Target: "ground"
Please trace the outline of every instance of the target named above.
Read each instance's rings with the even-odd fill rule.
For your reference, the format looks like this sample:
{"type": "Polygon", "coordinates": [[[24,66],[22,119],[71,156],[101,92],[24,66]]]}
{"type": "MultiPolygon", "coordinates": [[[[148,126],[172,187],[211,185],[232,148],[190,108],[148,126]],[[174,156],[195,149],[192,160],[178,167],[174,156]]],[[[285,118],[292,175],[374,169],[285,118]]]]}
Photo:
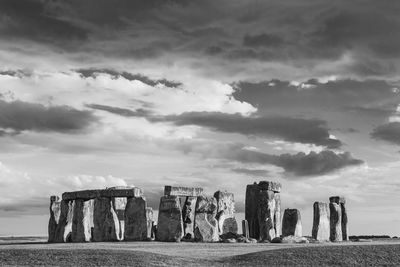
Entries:
{"type": "Polygon", "coordinates": [[[86,243],[50,244],[35,239],[23,240],[3,240],[0,244],[0,265],[53,266],[267,266],[352,266],[356,265],[367,266],[400,266],[400,240],[375,240],[371,242],[355,242],[312,244],[244,244],[238,243],[234,244],[218,243],[171,243],[149,242],[86,243]]]}

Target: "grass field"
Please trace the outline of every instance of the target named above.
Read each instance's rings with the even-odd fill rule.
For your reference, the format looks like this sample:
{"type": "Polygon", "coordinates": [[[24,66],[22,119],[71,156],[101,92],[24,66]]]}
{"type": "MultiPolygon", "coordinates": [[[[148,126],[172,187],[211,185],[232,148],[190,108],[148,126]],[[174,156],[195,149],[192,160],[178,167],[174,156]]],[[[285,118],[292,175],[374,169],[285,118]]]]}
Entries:
{"type": "Polygon", "coordinates": [[[51,266],[352,266],[356,265],[363,266],[400,266],[400,241],[381,240],[376,242],[362,243],[349,242],[338,244],[329,243],[325,244],[228,244],[218,243],[214,244],[200,243],[173,243],[143,242],[59,244],[31,243],[0,245],[0,265],[51,266]]]}

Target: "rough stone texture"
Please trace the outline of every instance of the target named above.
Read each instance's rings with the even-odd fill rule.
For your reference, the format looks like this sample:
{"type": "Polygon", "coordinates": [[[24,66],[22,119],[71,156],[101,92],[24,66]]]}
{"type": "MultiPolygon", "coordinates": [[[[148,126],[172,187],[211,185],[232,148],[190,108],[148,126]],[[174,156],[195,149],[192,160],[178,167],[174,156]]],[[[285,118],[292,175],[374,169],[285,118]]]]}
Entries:
{"type": "Polygon", "coordinates": [[[216,218],[218,222],[218,227],[219,235],[230,232],[233,233],[237,233],[238,229],[237,222],[235,218],[235,206],[234,197],[233,193],[224,192],[220,191],[216,191],[214,195],[217,201],[217,211],[216,218]]]}
{"type": "Polygon", "coordinates": [[[342,213],[341,225],[342,229],[342,239],[343,241],[347,241],[349,240],[348,231],[348,223],[347,210],[345,205],[346,203],[346,201],[344,197],[341,197],[340,200],[339,200],[342,213]]]}
{"type": "Polygon", "coordinates": [[[258,195],[259,189],[258,185],[255,183],[251,185],[247,185],[246,189],[245,208],[245,218],[248,222],[249,228],[249,234],[251,238],[255,238],[258,239],[259,237],[259,224],[257,212],[258,212],[258,195]]]}
{"type": "Polygon", "coordinates": [[[249,230],[248,221],[246,220],[242,220],[242,232],[243,236],[247,239],[249,238],[249,230]]]}
{"type": "Polygon", "coordinates": [[[186,197],[182,210],[183,221],[184,233],[185,238],[188,239],[194,238],[194,228],[195,210],[197,199],[197,197],[192,197],[188,196],[190,197],[186,197]]]}
{"type": "Polygon", "coordinates": [[[274,219],[275,208],[275,204],[274,192],[270,190],[260,190],[258,196],[258,213],[259,229],[260,227],[259,234],[259,240],[262,241],[267,241],[265,240],[271,241],[276,235],[274,227],[275,224],[274,219]]]}
{"type": "Polygon", "coordinates": [[[68,208],[65,226],[63,236],[63,242],[71,242],[72,240],[72,228],[74,211],[75,205],[75,201],[68,201],[68,208]]]}
{"type": "Polygon", "coordinates": [[[197,199],[195,213],[195,218],[194,235],[196,241],[207,242],[215,242],[219,240],[217,220],[215,218],[217,210],[217,200],[213,197],[199,196],[197,199]]]}
{"type": "Polygon", "coordinates": [[[186,187],[166,186],[165,185],[164,191],[164,195],[167,196],[191,196],[195,197],[199,196],[203,194],[203,188],[186,187]]]}
{"type": "Polygon", "coordinates": [[[313,213],[314,211],[313,221],[312,236],[315,240],[322,241],[329,241],[330,237],[330,224],[329,213],[328,204],[326,203],[319,202],[315,202],[313,206],[313,213]]]}
{"type": "Polygon", "coordinates": [[[72,224],[71,241],[74,242],[88,242],[92,240],[92,234],[94,225],[93,218],[94,200],[88,200],[86,201],[82,199],[75,200],[74,212],[72,220],[72,224]]]}
{"type": "Polygon", "coordinates": [[[329,204],[330,214],[330,241],[335,242],[341,241],[343,240],[342,235],[342,229],[341,225],[342,219],[342,214],[340,204],[334,203],[336,202],[332,202],[329,204]]]}
{"type": "Polygon", "coordinates": [[[183,236],[183,224],[182,215],[179,196],[162,196],[160,202],[158,220],[156,236],[156,240],[160,241],[175,242],[179,242],[183,236]]]}
{"type": "Polygon", "coordinates": [[[276,237],[280,237],[282,233],[281,216],[281,203],[280,194],[278,193],[274,193],[275,206],[274,219],[275,225],[274,223],[275,235],[276,237]]]}
{"type": "Polygon", "coordinates": [[[276,182],[268,181],[261,181],[258,183],[258,187],[262,190],[268,190],[272,191],[276,193],[279,193],[281,190],[281,184],[276,182]]]}
{"type": "Polygon", "coordinates": [[[282,234],[284,237],[289,236],[301,237],[302,235],[302,228],[300,211],[297,209],[285,209],[283,217],[282,230],[282,234]]]}
{"type": "Polygon", "coordinates": [[[58,196],[51,196],[50,199],[50,216],[48,226],[48,242],[56,242],[56,237],[57,227],[59,223],[61,211],[61,203],[58,196]]]}
{"type": "Polygon", "coordinates": [[[111,197],[112,203],[112,205],[114,210],[117,215],[119,222],[119,228],[120,230],[118,234],[121,237],[123,237],[125,232],[125,210],[127,203],[127,198],[125,197],[113,197],[112,199],[111,197]]]}
{"type": "Polygon", "coordinates": [[[153,231],[154,219],[154,213],[152,208],[150,207],[146,207],[146,215],[147,235],[147,239],[153,239],[154,237],[153,231]]]}
{"type": "Polygon", "coordinates": [[[101,197],[94,199],[94,214],[93,216],[94,220],[93,241],[99,242],[100,241],[117,241],[122,240],[123,236],[120,235],[120,224],[116,213],[113,208],[112,203],[110,198],[106,197],[101,197]]]}
{"type": "Polygon", "coordinates": [[[114,187],[110,188],[101,190],[86,190],[70,192],[66,192],[62,194],[62,199],[65,200],[86,199],[85,200],[104,197],[108,198],[117,197],[139,197],[143,196],[143,192],[141,188],[133,187],[114,187]]]}
{"type": "Polygon", "coordinates": [[[147,218],[146,201],[142,196],[138,198],[128,198],[126,207],[125,212],[125,234],[124,239],[127,241],[142,241],[146,240],[148,236],[147,223],[147,218]]]}

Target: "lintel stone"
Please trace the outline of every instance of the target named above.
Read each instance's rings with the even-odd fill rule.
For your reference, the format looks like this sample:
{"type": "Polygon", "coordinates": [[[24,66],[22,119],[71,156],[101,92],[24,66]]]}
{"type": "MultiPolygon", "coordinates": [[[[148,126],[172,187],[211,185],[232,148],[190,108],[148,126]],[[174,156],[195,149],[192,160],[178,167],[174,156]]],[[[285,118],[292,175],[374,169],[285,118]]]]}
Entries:
{"type": "Polygon", "coordinates": [[[112,198],[113,197],[139,197],[143,196],[143,192],[141,188],[135,187],[114,187],[116,188],[111,188],[100,190],[84,190],[80,191],[66,192],[62,194],[62,199],[65,200],[85,199],[85,200],[97,198],[102,197],[112,198]]]}
{"type": "Polygon", "coordinates": [[[169,186],[165,186],[164,191],[164,195],[167,196],[191,196],[195,197],[199,196],[203,194],[203,188],[187,187],[169,186]]]}

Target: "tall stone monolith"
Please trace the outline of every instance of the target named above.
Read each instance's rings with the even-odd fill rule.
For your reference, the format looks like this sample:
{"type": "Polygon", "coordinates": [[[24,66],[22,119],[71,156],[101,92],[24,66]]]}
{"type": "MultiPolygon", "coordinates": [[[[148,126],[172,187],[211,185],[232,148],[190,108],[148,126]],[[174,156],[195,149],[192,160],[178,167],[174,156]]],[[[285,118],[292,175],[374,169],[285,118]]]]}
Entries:
{"type": "Polygon", "coordinates": [[[196,205],[197,197],[188,196],[187,198],[186,196],[182,209],[183,223],[184,231],[184,235],[186,239],[190,239],[194,238],[194,229],[195,209],[196,205]]]}
{"type": "Polygon", "coordinates": [[[111,199],[113,208],[118,218],[119,224],[119,231],[118,236],[120,240],[123,240],[125,231],[125,211],[127,203],[127,197],[112,197],[111,199]]]}
{"type": "Polygon", "coordinates": [[[59,223],[61,211],[61,203],[58,196],[51,196],[50,199],[50,215],[48,227],[48,242],[56,242],[56,237],[57,227],[59,223]]]}
{"type": "Polygon", "coordinates": [[[165,196],[161,197],[160,202],[158,220],[156,238],[157,241],[175,242],[179,242],[183,236],[183,222],[179,196],[172,196],[165,196]]]}
{"type": "Polygon", "coordinates": [[[312,236],[315,240],[322,241],[329,241],[330,239],[330,220],[328,204],[326,203],[319,202],[315,202],[313,206],[313,219],[312,236]]]}
{"type": "Polygon", "coordinates": [[[248,221],[246,220],[242,220],[242,233],[244,237],[248,239],[250,237],[249,234],[249,230],[248,221]]]}
{"type": "Polygon", "coordinates": [[[92,240],[92,234],[94,226],[93,218],[94,206],[94,200],[90,200],[76,199],[75,201],[74,212],[73,216],[72,221],[71,242],[88,242],[92,240]]]}
{"type": "Polygon", "coordinates": [[[147,240],[148,234],[147,216],[146,203],[144,197],[140,197],[136,198],[128,198],[125,211],[125,233],[124,240],[129,241],[142,241],[147,240]]]}
{"type": "Polygon", "coordinates": [[[197,199],[195,213],[194,236],[196,241],[205,242],[215,242],[219,240],[218,229],[218,224],[215,218],[217,210],[217,200],[213,197],[199,196],[197,199]]]}
{"type": "Polygon", "coordinates": [[[335,202],[331,202],[329,205],[330,215],[330,241],[334,242],[338,242],[343,240],[342,235],[342,229],[341,225],[342,215],[340,204],[339,204],[335,202]]]}
{"type": "Polygon", "coordinates": [[[340,203],[342,214],[341,226],[342,228],[342,237],[343,241],[347,241],[349,240],[348,229],[348,219],[346,205],[346,201],[344,197],[341,197],[340,199],[340,203]]]}
{"type": "Polygon", "coordinates": [[[259,237],[259,233],[260,227],[259,229],[258,210],[258,193],[260,190],[257,183],[253,183],[255,184],[247,185],[246,189],[245,208],[245,218],[248,222],[249,230],[249,234],[251,238],[255,238],[258,239],[259,237]]]}
{"type": "Polygon", "coordinates": [[[274,223],[275,235],[276,237],[280,237],[282,234],[281,215],[281,204],[280,193],[278,192],[274,192],[275,207],[274,216],[274,223]]]}
{"type": "Polygon", "coordinates": [[[120,225],[118,217],[114,209],[110,198],[106,197],[99,197],[94,199],[94,211],[93,216],[94,220],[93,241],[99,242],[104,241],[119,241],[123,238],[120,235],[120,225]]]}
{"type": "Polygon", "coordinates": [[[266,240],[270,241],[276,237],[276,232],[274,228],[275,224],[274,218],[275,218],[275,204],[274,192],[270,190],[260,190],[258,196],[258,209],[259,233],[259,240],[262,241],[266,241],[266,240]]]}
{"type": "Polygon", "coordinates": [[[147,233],[147,239],[150,240],[154,238],[153,230],[154,222],[154,213],[152,208],[150,207],[146,207],[146,215],[147,233]]]}
{"type": "Polygon", "coordinates": [[[233,193],[224,192],[220,191],[216,191],[214,195],[217,201],[217,210],[216,217],[218,224],[218,231],[220,235],[230,232],[231,233],[238,233],[238,227],[237,222],[235,216],[235,206],[234,197],[233,193]]]}
{"type": "Polygon", "coordinates": [[[289,236],[301,237],[302,235],[302,227],[300,211],[297,209],[285,209],[283,217],[282,228],[282,234],[284,237],[289,236]]]}

